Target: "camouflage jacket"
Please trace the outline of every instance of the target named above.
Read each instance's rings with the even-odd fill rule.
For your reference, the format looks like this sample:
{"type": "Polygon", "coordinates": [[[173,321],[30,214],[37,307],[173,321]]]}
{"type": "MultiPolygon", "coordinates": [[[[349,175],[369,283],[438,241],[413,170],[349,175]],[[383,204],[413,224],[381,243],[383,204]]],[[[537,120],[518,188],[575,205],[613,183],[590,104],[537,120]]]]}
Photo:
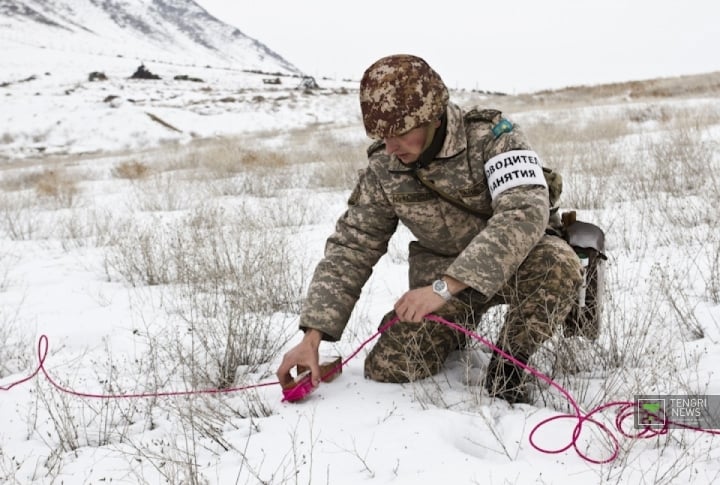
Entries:
{"type": "Polygon", "coordinates": [[[386,252],[389,242],[400,220],[409,229],[422,247],[441,256],[449,257],[452,262],[444,273],[465,283],[488,298],[496,294],[516,270],[543,235],[549,219],[548,189],[543,177],[522,181],[521,175],[527,175],[539,162],[519,127],[505,120],[499,111],[475,109],[465,113],[456,105],[449,104],[447,114],[447,129],[444,144],[434,160],[416,173],[432,186],[486,216],[471,213],[446,200],[417,180],[412,167],[385,153],[384,147],[377,143],[369,148],[369,165],[360,172],[359,179],[348,201],[347,211],[337,221],[335,232],[327,240],[324,257],[316,268],[301,315],[300,329],[314,328],[322,331],[325,339],[334,341],[340,338],[363,287],[380,257],[386,252]],[[513,184],[513,176],[521,178],[521,184],[513,184]]]}

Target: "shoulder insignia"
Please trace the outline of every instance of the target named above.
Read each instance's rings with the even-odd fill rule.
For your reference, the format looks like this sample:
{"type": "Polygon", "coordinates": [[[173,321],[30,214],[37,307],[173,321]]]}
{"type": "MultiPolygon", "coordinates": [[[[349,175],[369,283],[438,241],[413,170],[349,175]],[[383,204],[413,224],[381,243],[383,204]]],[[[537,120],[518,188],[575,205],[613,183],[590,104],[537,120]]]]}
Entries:
{"type": "Polygon", "coordinates": [[[367,156],[370,157],[370,156],[381,148],[385,146],[385,143],[381,140],[377,140],[368,147],[367,152],[367,156]]]}
{"type": "Polygon", "coordinates": [[[513,129],[513,124],[503,117],[498,123],[493,126],[492,131],[495,138],[500,137],[504,133],[510,133],[513,129]]]}
{"type": "Polygon", "coordinates": [[[502,114],[501,111],[494,109],[483,109],[473,108],[467,112],[464,116],[465,122],[481,121],[493,123],[496,118],[502,114]]]}

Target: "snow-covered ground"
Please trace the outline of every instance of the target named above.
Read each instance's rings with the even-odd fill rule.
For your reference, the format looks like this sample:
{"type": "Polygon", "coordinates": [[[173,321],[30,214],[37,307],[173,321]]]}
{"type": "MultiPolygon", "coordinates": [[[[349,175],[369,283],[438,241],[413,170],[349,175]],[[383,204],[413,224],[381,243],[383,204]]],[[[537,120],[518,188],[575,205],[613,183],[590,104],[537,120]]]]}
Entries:
{"type": "Polygon", "coordinates": [[[331,103],[324,102],[324,98],[348,83],[316,79],[322,90],[304,91],[302,77],[252,73],[226,68],[209,68],[158,62],[145,62],[141,59],[98,55],[47,48],[40,51],[41,58],[29,63],[24,61],[30,56],[38,57],[38,48],[18,43],[2,54],[3,67],[0,77],[2,105],[0,112],[0,157],[15,158],[47,154],[85,153],[137,149],[162,143],[185,143],[194,138],[220,136],[234,133],[284,129],[315,123],[348,123],[357,119],[359,110],[352,97],[344,96],[331,103]],[[160,80],[128,79],[143,62],[147,69],[160,76],[160,80]],[[91,73],[103,73],[108,80],[89,81],[91,73]],[[177,75],[197,80],[176,80],[177,75]]]}
{"type": "MultiPolygon", "coordinates": [[[[341,175],[362,162],[365,143],[354,84],[318,79],[321,90],[298,89],[300,78],[282,77],[279,85],[265,84],[270,75],[147,62],[161,80],[128,80],[140,59],[66,56],[50,52],[30,69],[24,58],[38,53],[18,47],[2,58],[0,99],[0,275],[0,481],[7,483],[329,483],[485,484],[568,483],[713,483],[720,479],[720,453],[714,433],[676,430],[648,439],[625,437],[613,426],[617,405],[593,415],[620,442],[617,457],[607,431],[585,422],[576,447],[551,455],[538,450],[528,440],[538,424],[571,409],[562,394],[540,384],[535,404],[513,406],[487,397],[478,382],[490,355],[480,344],[452,356],[441,376],[411,385],[382,385],[362,378],[362,349],[333,383],[324,384],[302,404],[283,403],[273,374],[282,353],[298,341],[297,312],[304,287],[350,192],[341,175]],[[213,375],[198,376],[190,358],[207,358],[206,372],[212,375],[214,348],[198,348],[226,319],[255,324],[245,311],[235,315],[237,288],[226,282],[221,299],[205,300],[211,292],[179,273],[193,268],[205,277],[225,261],[212,250],[217,242],[236,263],[254,254],[288,298],[263,314],[252,349],[278,348],[269,361],[239,370],[230,387],[270,384],[256,389],[213,394],[213,375]],[[38,342],[48,376],[68,391],[103,395],[86,398],[58,390],[38,368],[38,342]],[[185,392],[211,391],[193,396],[123,397],[132,394],[185,392]],[[133,162],[148,169],[148,175],[121,175],[133,162]],[[88,81],[91,71],[106,73],[106,81],[88,81]],[[179,74],[201,78],[203,82],[173,80],[179,74]]],[[[605,228],[608,242],[607,301],[602,333],[597,342],[552,340],[532,364],[550,374],[554,357],[578,365],[577,373],[552,373],[585,412],[611,402],[631,402],[637,394],[720,394],[720,215],[717,98],[700,96],[686,99],[653,99],[542,107],[513,104],[531,136],[565,178],[564,207],[605,228]]],[[[406,243],[412,238],[402,227],[366,287],[342,342],[320,348],[324,354],[348,356],[373,335],[379,320],[406,288],[406,243]]],[[[542,426],[532,437],[540,448],[563,449],[572,443],[577,419],[561,419],[542,426]]],[[[501,311],[489,313],[477,332],[491,338],[502,318],[501,311]]],[[[486,101],[476,94],[453,93],[464,104],[486,101]]]]}

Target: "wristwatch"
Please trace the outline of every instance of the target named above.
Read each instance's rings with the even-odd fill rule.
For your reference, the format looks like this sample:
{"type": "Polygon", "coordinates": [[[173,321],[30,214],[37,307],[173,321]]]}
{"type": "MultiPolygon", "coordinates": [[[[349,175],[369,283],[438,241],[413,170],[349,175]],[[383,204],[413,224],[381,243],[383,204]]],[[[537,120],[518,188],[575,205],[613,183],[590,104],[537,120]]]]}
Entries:
{"type": "Polygon", "coordinates": [[[436,279],[432,284],[432,291],[442,297],[445,301],[449,301],[453,296],[448,289],[448,286],[445,280],[441,279],[436,279]]]}

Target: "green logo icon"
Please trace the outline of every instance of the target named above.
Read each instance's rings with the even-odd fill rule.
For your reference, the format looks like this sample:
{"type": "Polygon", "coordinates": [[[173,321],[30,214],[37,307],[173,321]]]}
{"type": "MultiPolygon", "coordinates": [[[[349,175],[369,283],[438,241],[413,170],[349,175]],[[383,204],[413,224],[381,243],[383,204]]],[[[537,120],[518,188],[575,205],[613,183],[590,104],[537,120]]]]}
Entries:
{"type": "Polygon", "coordinates": [[[646,402],[641,404],[642,409],[647,413],[644,417],[643,421],[647,423],[652,425],[657,421],[663,421],[658,418],[658,414],[662,409],[662,403],[658,402],[646,402]]]}
{"type": "Polygon", "coordinates": [[[660,410],[661,404],[659,403],[646,403],[642,405],[642,406],[645,411],[652,413],[656,413],[660,410]]]}

